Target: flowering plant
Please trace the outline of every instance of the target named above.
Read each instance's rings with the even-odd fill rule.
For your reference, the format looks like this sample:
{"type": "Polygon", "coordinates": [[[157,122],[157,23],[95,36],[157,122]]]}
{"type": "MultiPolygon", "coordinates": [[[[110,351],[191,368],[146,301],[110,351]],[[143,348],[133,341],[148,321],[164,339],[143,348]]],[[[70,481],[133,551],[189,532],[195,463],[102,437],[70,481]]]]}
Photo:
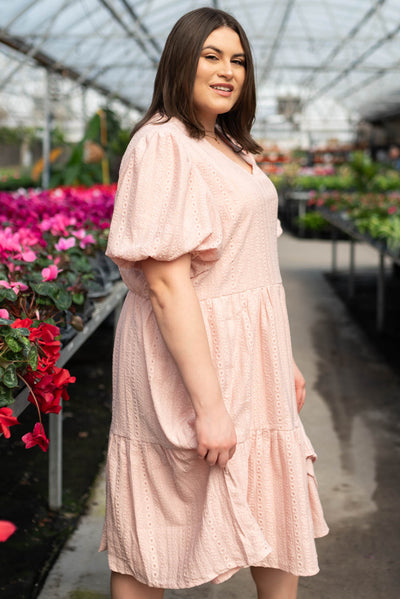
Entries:
{"type": "Polygon", "coordinates": [[[93,277],[90,257],[105,246],[113,205],[115,185],[90,188],[70,188],[41,191],[23,190],[9,194],[0,192],[0,292],[0,430],[7,439],[10,435],[9,427],[18,424],[9,406],[13,403],[16,391],[25,384],[29,391],[28,401],[36,405],[39,418],[32,431],[22,438],[27,448],[38,445],[46,452],[48,444],[40,413],[59,413],[61,399],[68,400],[67,385],[75,381],[67,370],[56,366],[61,346],[59,325],[63,323],[67,309],[72,313],[71,324],[80,331],[84,327],[78,311],[84,302],[93,277]]]}
{"type": "Polygon", "coordinates": [[[22,438],[27,448],[39,445],[43,451],[47,450],[49,443],[45,433],[41,418],[41,413],[57,413],[61,410],[60,401],[70,399],[66,390],[67,385],[75,381],[75,377],[71,377],[68,370],[55,366],[60,354],[59,328],[47,322],[34,321],[29,318],[10,320],[1,317],[0,322],[0,426],[6,438],[10,436],[9,427],[18,424],[18,419],[12,416],[12,410],[8,406],[14,401],[13,390],[19,387],[21,383],[25,384],[29,389],[28,401],[35,404],[38,412],[39,420],[35,425],[32,433],[25,434],[22,438]]]}

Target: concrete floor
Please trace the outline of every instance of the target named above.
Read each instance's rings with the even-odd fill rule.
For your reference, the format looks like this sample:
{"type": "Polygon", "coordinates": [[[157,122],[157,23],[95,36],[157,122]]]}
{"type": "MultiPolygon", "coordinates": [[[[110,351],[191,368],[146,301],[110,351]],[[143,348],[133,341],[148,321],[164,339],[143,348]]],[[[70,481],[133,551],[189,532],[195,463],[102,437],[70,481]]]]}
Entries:
{"type": "MultiPolygon", "coordinates": [[[[400,473],[398,458],[400,451],[400,386],[397,378],[382,361],[353,322],[322,276],[322,272],[330,268],[330,246],[328,242],[297,240],[285,234],[279,241],[282,273],[285,284],[295,357],[307,380],[307,401],[301,417],[319,456],[316,468],[322,502],[331,531],[330,535],[317,541],[321,572],[315,577],[300,580],[299,599],[398,599],[400,595],[400,537],[399,533],[400,473]]],[[[48,578],[39,599],[101,599],[109,597],[106,554],[97,554],[104,510],[104,482],[102,473],[93,494],[90,510],[60,556],[48,578]]],[[[189,590],[165,592],[165,599],[255,599],[256,595],[248,570],[242,570],[226,583],[217,586],[208,584],[189,590]]],[[[377,262],[377,253],[365,246],[357,246],[357,266],[374,267],[377,262]]],[[[339,243],[339,265],[347,266],[347,244],[339,243]]]]}

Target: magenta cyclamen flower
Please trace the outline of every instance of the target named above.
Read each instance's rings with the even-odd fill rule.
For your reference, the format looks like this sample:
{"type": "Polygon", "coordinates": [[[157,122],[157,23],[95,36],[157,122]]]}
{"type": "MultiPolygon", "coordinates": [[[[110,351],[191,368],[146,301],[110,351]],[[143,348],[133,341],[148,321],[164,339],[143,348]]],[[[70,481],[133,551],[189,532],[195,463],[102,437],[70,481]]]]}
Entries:
{"type": "Polygon", "coordinates": [[[61,273],[62,271],[63,270],[59,270],[55,264],[53,264],[48,267],[44,268],[43,268],[41,272],[43,281],[51,281],[56,279],[60,271],[61,273]]]}
{"type": "Polygon", "coordinates": [[[85,230],[83,229],[79,229],[81,230],[74,231],[73,234],[80,241],[79,245],[83,250],[87,245],[96,243],[96,241],[93,236],[92,234],[87,234],[85,230]]]}
{"type": "Polygon", "coordinates": [[[21,282],[13,282],[9,283],[8,281],[4,280],[0,280],[0,286],[8,289],[12,289],[15,293],[17,296],[20,291],[24,291],[28,290],[28,286],[21,282]]]}
{"type": "Polygon", "coordinates": [[[34,262],[37,258],[37,257],[34,251],[30,250],[27,250],[20,253],[19,257],[26,262],[34,262]]]}
{"type": "Polygon", "coordinates": [[[76,242],[76,241],[75,237],[71,237],[67,238],[60,238],[60,239],[55,245],[55,249],[58,251],[64,251],[69,249],[75,246],[76,242]]]}

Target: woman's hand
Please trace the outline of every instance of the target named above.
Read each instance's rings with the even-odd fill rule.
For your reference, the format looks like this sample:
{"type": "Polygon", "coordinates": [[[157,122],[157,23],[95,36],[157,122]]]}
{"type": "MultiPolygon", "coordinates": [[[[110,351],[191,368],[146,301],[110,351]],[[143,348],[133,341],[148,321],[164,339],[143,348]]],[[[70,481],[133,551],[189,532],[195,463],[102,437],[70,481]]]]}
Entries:
{"type": "Polygon", "coordinates": [[[196,417],[195,426],[198,444],[197,450],[199,457],[205,459],[210,466],[217,465],[223,469],[235,452],[237,439],[233,423],[224,405],[207,411],[203,414],[196,417]]]}
{"type": "Polygon", "coordinates": [[[296,398],[298,413],[300,413],[305,401],[306,390],[305,387],[305,380],[301,372],[293,359],[294,372],[295,386],[296,398]]]}

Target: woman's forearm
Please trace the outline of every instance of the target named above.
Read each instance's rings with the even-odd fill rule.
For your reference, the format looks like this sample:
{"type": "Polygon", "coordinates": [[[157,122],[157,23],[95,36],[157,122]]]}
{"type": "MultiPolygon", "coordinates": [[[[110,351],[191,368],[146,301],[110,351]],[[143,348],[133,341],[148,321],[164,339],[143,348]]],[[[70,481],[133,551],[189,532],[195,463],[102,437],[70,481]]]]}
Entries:
{"type": "Polygon", "coordinates": [[[220,387],[210,353],[207,335],[198,298],[186,270],[187,265],[184,260],[180,263],[174,264],[152,264],[149,272],[149,265],[144,265],[145,275],[149,282],[151,303],[163,338],[180,371],[183,381],[193,403],[196,414],[207,411],[222,402],[220,387]]]}
{"type": "Polygon", "coordinates": [[[212,360],[200,304],[190,279],[191,257],[187,255],[169,263],[148,259],[141,266],[149,286],[152,305],[159,328],[166,344],[177,365],[192,402],[196,415],[195,425],[198,455],[206,460],[210,466],[217,465],[224,468],[236,450],[236,435],[231,417],[226,410],[215,368],[212,360]]]}

